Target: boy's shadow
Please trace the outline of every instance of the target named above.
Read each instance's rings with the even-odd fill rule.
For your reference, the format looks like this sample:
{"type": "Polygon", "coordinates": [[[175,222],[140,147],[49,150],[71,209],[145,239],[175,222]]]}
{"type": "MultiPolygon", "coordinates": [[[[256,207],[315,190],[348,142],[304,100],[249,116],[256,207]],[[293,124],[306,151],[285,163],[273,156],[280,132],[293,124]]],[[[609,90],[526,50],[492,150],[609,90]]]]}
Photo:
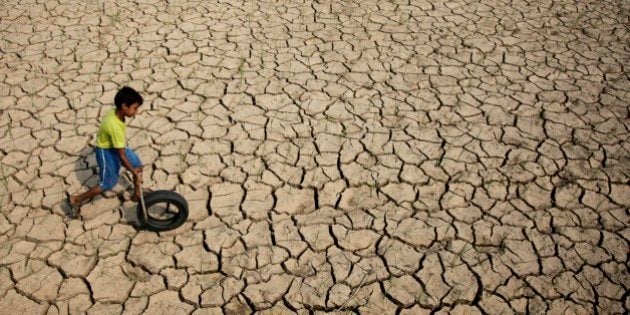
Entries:
{"type": "MultiPolygon", "coordinates": [[[[138,219],[136,209],[136,202],[129,202],[129,193],[133,188],[133,184],[127,175],[123,174],[124,170],[121,170],[119,181],[113,189],[97,195],[90,200],[86,200],[81,208],[81,216],[86,218],[91,219],[96,217],[105,212],[113,209],[95,209],[88,213],[84,213],[87,204],[92,203],[104,198],[116,198],[120,201],[121,223],[127,223],[138,229],[140,225],[138,219]]],[[[91,145],[81,150],[74,166],[74,174],[69,175],[77,178],[68,180],[72,182],[76,181],[79,185],[77,191],[73,191],[71,194],[80,193],[99,184],[98,166],[95,155],[94,149],[91,145]]],[[[71,209],[67,201],[64,204],[63,210],[66,215],[71,215],[71,209]]],[[[69,193],[66,198],[70,196],[69,193]]]]}

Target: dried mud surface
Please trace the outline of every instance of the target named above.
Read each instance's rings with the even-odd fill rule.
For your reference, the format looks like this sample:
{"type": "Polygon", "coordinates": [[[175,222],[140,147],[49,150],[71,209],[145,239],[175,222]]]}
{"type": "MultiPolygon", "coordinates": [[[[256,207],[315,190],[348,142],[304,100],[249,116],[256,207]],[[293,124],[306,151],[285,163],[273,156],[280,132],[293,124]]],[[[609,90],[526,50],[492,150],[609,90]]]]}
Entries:
{"type": "Polygon", "coordinates": [[[629,2],[625,1],[193,1],[1,1],[0,12],[0,313],[92,314],[337,313],[395,314],[624,313],[630,309],[628,263],[630,188],[629,2]],[[146,163],[145,180],[150,189],[174,189],[187,198],[192,213],[185,226],[160,234],[136,229],[135,203],[128,201],[130,184],[124,179],[114,190],[83,206],[80,221],[64,216],[63,198],[98,183],[92,145],[98,122],[123,84],[139,89],[146,99],[140,114],[128,124],[129,143],[146,163]]]}

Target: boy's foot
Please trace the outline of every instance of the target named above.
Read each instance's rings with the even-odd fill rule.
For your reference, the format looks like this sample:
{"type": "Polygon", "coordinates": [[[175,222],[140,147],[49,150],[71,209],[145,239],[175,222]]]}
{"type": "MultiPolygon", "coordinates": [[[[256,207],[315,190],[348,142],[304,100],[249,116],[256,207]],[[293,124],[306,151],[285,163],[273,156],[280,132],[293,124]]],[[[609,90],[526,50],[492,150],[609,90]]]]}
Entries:
{"type": "Polygon", "coordinates": [[[73,196],[69,196],[66,200],[67,208],[67,216],[72,219],[77,219],[80,206],[78,202],[77,197],[76,195],[71,195],[73,196]]]}

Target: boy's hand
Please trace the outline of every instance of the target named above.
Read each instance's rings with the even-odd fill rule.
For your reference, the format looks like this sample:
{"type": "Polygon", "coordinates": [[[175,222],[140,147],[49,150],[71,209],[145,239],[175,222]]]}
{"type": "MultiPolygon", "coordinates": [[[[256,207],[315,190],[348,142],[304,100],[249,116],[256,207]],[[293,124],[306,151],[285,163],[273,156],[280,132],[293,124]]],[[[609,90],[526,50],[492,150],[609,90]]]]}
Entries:
{"type": "Polygon", "coordinates": [[[143,179],[142,178],[142,168],[133,168],[132,171],[134,182],[138,183],[142,183],[143,179]]]}

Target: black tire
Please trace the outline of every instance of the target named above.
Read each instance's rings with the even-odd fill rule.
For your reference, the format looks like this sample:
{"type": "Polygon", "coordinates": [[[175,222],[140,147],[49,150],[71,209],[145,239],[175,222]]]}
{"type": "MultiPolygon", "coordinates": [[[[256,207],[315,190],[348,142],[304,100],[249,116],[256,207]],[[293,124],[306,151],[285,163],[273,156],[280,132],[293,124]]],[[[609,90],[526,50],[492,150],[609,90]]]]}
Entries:
{"type": "Polygon", "coordinates": [[[146,217],[140,201],[137,205],[137,214],[140,224],[145,228],[151,231],[166,231],[174,229],[182,225],[187,219],[189,214],[187,201],[180,195],[172,191],[160,190],[144,194],[144,201],[147,212],[146,217]]]}

